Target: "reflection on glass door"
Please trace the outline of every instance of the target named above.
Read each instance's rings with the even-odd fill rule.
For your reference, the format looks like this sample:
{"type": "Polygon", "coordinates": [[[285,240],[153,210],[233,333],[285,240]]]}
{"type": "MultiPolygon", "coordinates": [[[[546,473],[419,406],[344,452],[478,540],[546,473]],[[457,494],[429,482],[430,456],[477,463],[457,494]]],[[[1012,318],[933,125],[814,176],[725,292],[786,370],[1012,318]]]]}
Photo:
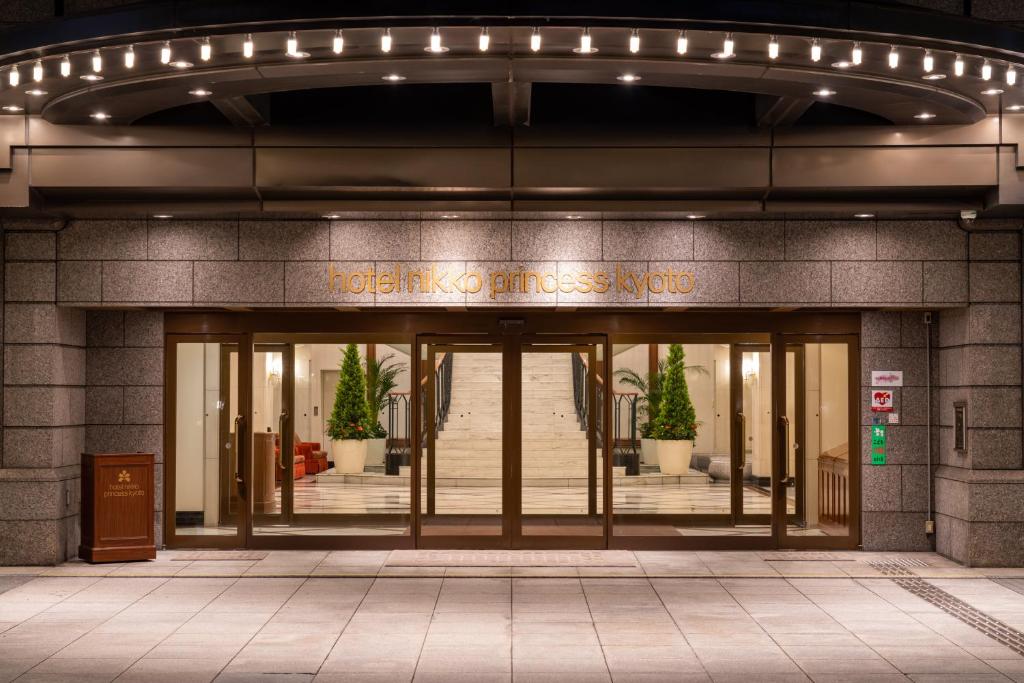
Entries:
{"type": "Polygon", "coordinates": [[[276,531],[289,526],[292,520],[295,467],[284,454],[291,452],[292,442],[284,428],[289,416],[284,390],[291,388],[290,364],[286,360],[292,350],[287,345],[256,344],[253,351],[251,438],[252,447],[251,492],[253,515],[253,533],[257,535],[276,531]]]}
{"type": "Polygon", "coordinates": [[[734,345],[734,355],[739,358],[735,365],[739,371],[738,381],[740,388],[738,393],[739,409],[736,415],[738,451],[734,497],[738,523],[746,534],[771,535],[773,444],[772,369],[770,345],[734,345]]]}
{"type": "Polygon", "coordinates": [[[520,455],[519,459],[521,532],[528,545],[530,537],[595,537],[602,548],[605,531],[603,485],[604,465],[601,423],[605,406],[600,368],[603,358],[603,344],[548,344],[523,344],[521,358],[520,415],[520,455]]]}

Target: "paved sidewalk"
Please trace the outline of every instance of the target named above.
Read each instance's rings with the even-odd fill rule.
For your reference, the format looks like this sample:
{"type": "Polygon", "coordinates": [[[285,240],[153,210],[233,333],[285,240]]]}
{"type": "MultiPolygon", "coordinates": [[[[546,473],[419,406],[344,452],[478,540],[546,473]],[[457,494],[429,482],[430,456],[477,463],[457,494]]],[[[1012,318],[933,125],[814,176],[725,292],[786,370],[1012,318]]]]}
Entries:
{"type": "MultiPolygon", "coordinates": [[[[0,681],[319,681],[515,682],[704,681],[1024,681],[1024,570],[965,570],[932,554],[808,554],[797,560],[775,553],[635,553],[636,567],[619,566],[630,556],[609,559],[614,566],[476,567],[392,566],[387,552],[273,552],[258,560],[176,560],[167,552],[155,563],[92,567],[76,563],[24,573],[6,567],[0,578],[0,681]],[[570,576],[509,576],[459,577],[457,571],[574,573],[570,576]],[[640,571],[634,576],[584,576],[588,572],[629,571],[640,571]],[[367,576],[327,577],[317,572],[358,572],[367,576]],[[805,565],[821,565],[815,577],[805,565]],[[137,575],[145,568],[159,576],[137,575]]],[[[538,562],[582,561],[600,564],[603,556],[537,555],[538,562]]],[[[502,561],[501,555],[468,555],[469,562],[502,561]]]]}

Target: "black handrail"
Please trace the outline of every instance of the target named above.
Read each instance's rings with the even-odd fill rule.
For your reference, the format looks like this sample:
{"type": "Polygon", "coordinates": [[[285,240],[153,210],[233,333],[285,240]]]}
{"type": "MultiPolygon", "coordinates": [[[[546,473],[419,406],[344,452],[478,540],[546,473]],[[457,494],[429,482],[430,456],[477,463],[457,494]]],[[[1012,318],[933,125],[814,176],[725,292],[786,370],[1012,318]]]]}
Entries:
{"type": "Polygon", "coordinates": [[[613,409],[614,433],[613,445],[621,452],[629,451],[634,455],[638,453],[637,424],[637,394],[632,392],[617,393],[613,393],[614,399],[613,409]],[[624,439],[622,432],[624,425],[622,424],[624,414],[628,419],[627,425],[628,431],[628,440],[624,439]]]}
{"type": "Polygon", "coordinates": [[[386,443],[386,455],[405,454],[409,442],[409,437],[411,425],[411,401],[409,392],[389,392],[388,397],[388,435],[386,443]],[[403,438],[399,440],[396,435],[398,425],[401,425],[403,438]]]}

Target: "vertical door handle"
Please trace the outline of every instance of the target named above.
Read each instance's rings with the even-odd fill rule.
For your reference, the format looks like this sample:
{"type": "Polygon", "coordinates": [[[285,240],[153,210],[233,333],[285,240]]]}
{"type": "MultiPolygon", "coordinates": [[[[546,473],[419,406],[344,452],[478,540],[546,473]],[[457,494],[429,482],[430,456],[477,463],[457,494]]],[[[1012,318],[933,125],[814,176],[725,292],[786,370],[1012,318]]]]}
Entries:
{"type": "Polygon", "coordinates": [[[247,498],[245,479],[245,463],[244,446],[245,440],[243,437],[242,432],[245,422],[244,415],[238,414],[234,421],[236,445],[236,463],[235,480],[239,496],[244,499],[247,498]]]}
{"type": "Polygon", "coordinates": [[[742,472],[745,470],[746,460],[746,419],[743,412],[737,412],[736,415],[738,419],[739,427],[739,445],[740,455],[737,467],[738,471],[742,472]]]}
{"type": "Polygon", "coordinates": [[[781,486],[791,486],[795,484],[795,480],[788,475],[788,464],[790,436],[789,432],[790,422],[787,416],[783,415],[779,417],[779,423],[782,442],[782,449],[783,453],[782,462],[782,476],[780,482],[781,486]]]}
{"type": "MultiPolygon", "coordinates": [[[[286,469],[285,460],[285,455],[284,426],[288,416],[287,410],[283,409],[279,415],[279,428],[278,432],[279,436],[280,450],[281,454],[279,459],[278,466],[282,471],[286,469]]],[[[294,462],[294,453],[292,456],[294,462]]],[[[293,445],[293,453],[294,451],[294,443],[293,445]]]]}

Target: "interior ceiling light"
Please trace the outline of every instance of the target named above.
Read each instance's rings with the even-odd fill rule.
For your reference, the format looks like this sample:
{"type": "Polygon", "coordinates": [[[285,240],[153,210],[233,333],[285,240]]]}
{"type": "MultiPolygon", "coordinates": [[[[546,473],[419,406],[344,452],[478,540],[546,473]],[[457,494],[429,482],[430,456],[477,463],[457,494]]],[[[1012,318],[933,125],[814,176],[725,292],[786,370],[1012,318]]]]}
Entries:
{"type": "Polygon", "coordinates": [[[1020,104],[1015,104],[1006,107],[1007,110],[1015,112],[1019,111],[1024,110],[1024,105],[1020,104]]]}
{"type": "Polygon", "coordinates": [[[822,54],[822,48],[820,43],[817,38],[812,41],[810,56],[813,62],[817,62],[821,60],[822,54]]]}
{"type": "Polygon", "coordinates": [[[538,52],[541,48],[541,36],[539,28],[535,27],[531,36],[530,43],[530,49],[534,52],[538,52]]]}
{"type": "Polygon", "coordinates": [[[441,35],[438,28],[436,26],[431,33],[429,47],[426,48],[426,51],[437,54],[440,53],[448,52],[448,48],[443,46],[441,35]]]}
{"type": "Polygon", "coordinates": [[[862,63],[863,59],[863,52],[862,48],[860,44],[855,42],[852,49],[851,54],[851,61],[853,65],[858,66],[862,63]]]}
{"type": "Polygon", "coordinates": [[[298,40],[297,35],[295,31],[291,31],[288,35],[286,41],[286,54],[292,55],[298,52],[298,40]]]}
{"type": "Polygon", "coordinates": [[[252,34],[246,34],[242,46],[243,56],[248,59],[253,57],[254,53],[254,43],[252,34]]]}
{"type": "Polygon", "coordinates": [[[923,70],[927,73],[931,73],[934,69],[934,58],[930,51],[926,51],[923,60],[923,70]]]}
{"type": "Polygon", "coordinates": [[[381,79],[390,82],[398,82],[406,80],[406,77],[396,74],[392,73],[384,76],[381,79]]]}
{"type": "Polygon", "coordinates": [[[95,120],[101,121],[110,120],[110,115],[104,112],[95,112],[89,115],[95,120]]]}
{"type": "Polygon", "coordinates": [[[36,88],[30,89],[25,91],[25,94],[36,97],[41,96],[48,94],[48,92],[41,89],[36,88]]]}
{"type": "Polygon", "coordinates": [[[964,75],[965,69],[965,64],[962,56],[958,54],[955,58],[954,65],[954,72],[955,76],[960,77],[964,75]]]}
{"type": "Polygon", "coordinates": [[[194,88],[196,89],[189,90],[188,93],[189,94],[196,97],[206,97],[212,94],[212,91],[204,88],[194,88]]]}
{"type": "Polygon", "coordinates": [[[9,85],[12,87],[17,87],[20,82],[20,74],[17,67],[12,67],[9,72],[8,79],[9,85]]]}
{"type": "Polygon", "coordinates": [[[617,76],[617,80],[627,83],[632,83],[641,80],[641,76],[634,74],[627,73],[617,76]]]}
{"type": "Polygon", "coordinates": [[[892,45],[888,57],[888,64],[890,69],[894,69],[898,68],[899,64],[899,53],[895,45],[892,45]]]}
{"type": "Polygon", "coordinates": [[[640,38],[639,34],[638,29],[633,29],[629,41],[629,51],[634,54],[638,53],[640,49],[640,38]]]}
{"type": "Polygon", "coordinates": [[[876,214],[870,213],[858,213],[854,214],[854,218],[865,219],[874,218],[876,214]]]}
{"type": "Polygon", "coordinates": [[[915,119],[923,120],[927,120],[935,118],[936,116],[935,114],[927,112],[923,112],[915,115],[914,116],[915,119]]]}
{"type": "Polygon", "coordinates": [[[71,72],[71,66],[70,57],[66,54],[61,61],[60,66],[60,73],[62,77],[66,78],[70,76],[71,72]]]}
{"type": "Polygon", "coordinates": [[[848,61],[844,60],[839,60],[841,61],[834,62],[831,66],[838,69],[847,69],[851,67],[852,63],[848,61]]]}
{"type": "Polygon", "coordinates": [[[160,62],[165,65],[170,63],[171,59],[171,46],[169,41],[165,41],[161,47],[160,54],[160,62]]]}
{"type": "Polygon", "coordinates": [[[488,30],[485,26],[481,32],[479,37],[479,41],[478,45],[481,52],[486,52],[489,48],[490,39],[488,30]]]}
{"type": "Polygon", "coordinates": [[[103,76],[99,74],[91,73],[87,73],[80,76],[80,79],[91,82],[97,82],[103,80],[103,76]]]}
{"type": "Polygon", "coordinates": [[[680,31],[677,39],[677,45],[676,50],[678,55],[685,55],[687,51],[688,47],[688,39],[687,32],[684,30],[680,31]]]}
{"type": "Polygon", "coordinates": [[[95,50],[93,54],[91,62],[93,72],[98,73],[102,71],[103,63],[102,56],[99,50],[95,50]]]}
{"type": "Polygon", "coordinates": [[[134,50],[132,45],[129,45],[126,50],[124,54],[124,64],[125,68],[129,69],[133,69],[135,65],[135,55],[134,50]]]}
{"type": "Polygon", "coordinates": [[[170,61],[169,65],[177,69],[181,69],[182,70],[191,68],[194,66],[193,63],[186,60],[179,60],[170,61]]]}
{"type": "Polygon", "coordinates": [[[981,94],[991,96],[999,95],[1004,93],[1004,90],[999,88],[989,88],[980,92],[981,94]]]}
{"type": "Polygon", "coordinates": [[[589,32],[589,28],[585,28],[580,38],[580,43],[578,47],[573,49],[573,52],[579,54],[591,54],[598,51],[592,46],[592,40],[589,32]]]}
{"type": "Polygon", "coordinates": [[[41,60],[37,60],[33,66],[32,75],[33,73],[33,79],[35,82],[39,82],[43,80],[43,65],[41,60]]]}
{"type": "Polygon", "coordinates": [[[384,32],[381,37],[381,51],[385,53],[389,53],[392,48],[392,38],[390,28],[386,28],[384,32]]]}
{"type": "Polygon", "coordinates": [[[1007,69],[1005,76],[1006,83],[1010,86],[1016,85],[1017,77],[1017,73],[1015,67],[1011,64],[1007,69]]]}
{"type": "Polygon", "coordinates": [[[332,50],[334,54],[341,54],[344,49],[344,39],[343,35],[342,30],[338,29],[335,33],[332,40],[332,50]]]}
{"type": "Polygon", "coordinates": [[[206,62],[211,60],[212,54],[212,48],[209,37],[203,39],[200,45],[200,60],[206,62]]]}
{"type": "Polygon", "coordinates": [[[982,64],[981,75],[983,80],[987,81],[991,79],[992,75],[992,68],[987,60],[982,64]]]}
{"type": "Polygon", "coordinates": [[[928,73],[922,76],[923,79],[931,81],[934,80],[942,80],[948,77],[945,73],[940,73],[934,72],[936,73],[928,73]]]}
{"type": "Polygon", "coordinates": [[[774,60],[778,58],[779,54],[779,44],[778,40],[776,36],[772,35],[769,39],[768,48],[768,55],[769,59],[774,60]]]}
{"type": "Polygon", "coordinates": [[[24,111],[23,107],[16,105],[4,105],[2,108],[3,111],[11,113],[15,113],[24,111]]]}
{"type": "Polygon", "coordinates": [[[829,97],[835,95],[836,91],[824,87],[813,91],[813,95],[820,97],[829,97]]]}

